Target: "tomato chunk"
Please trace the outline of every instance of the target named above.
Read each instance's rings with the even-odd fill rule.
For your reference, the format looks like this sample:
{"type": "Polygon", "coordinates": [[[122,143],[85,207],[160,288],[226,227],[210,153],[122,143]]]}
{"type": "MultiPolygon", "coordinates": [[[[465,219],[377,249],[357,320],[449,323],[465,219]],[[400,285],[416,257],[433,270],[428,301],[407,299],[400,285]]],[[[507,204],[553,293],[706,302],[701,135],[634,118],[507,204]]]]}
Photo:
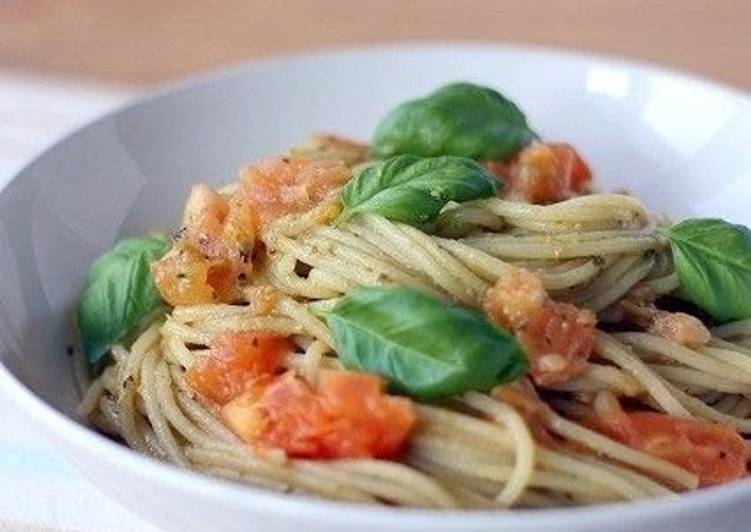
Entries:
{"type": "Polygon", "coordinates": [[[585,424],[602,433],[624,444],[675,464],[697,475],[702,486],[716,485],[738,479],[746,475],[748,454],[743,438],[731,427],[651,412],[638,412],[628,413],[622,411],[600,415],[585,420],[585,424]]]}
{"type": "Polygon", "coordinates": [[[223,252],[221,239],[223,230],[224,221],[228,214],[229,208],[227,200],[207,185],[201,183],[193,186],[186,203],[183,219],[184,232],[186,240],[190,242],[192,246],[207,256],[212,257],[220,256],[223,252]]]}
{"type": "Polygon", "coordinates": [[[214,297],[214,289],[208,284],[208,279],[210,264],[198,251],[191,247],[175,245],[166,255],[151,265],[155,285],[164,300],[173,306],[194,304],[212,301],[214,297]]]}
{"type": "Polygon", "coordinates": [[[489,161],[485,162],[485,167],[505,183],[504,195],[511,199],[521,200],[536,204],[549,204],[588,193],[591,185],[592,177],[588,166],[572,146],[562,143],[538,143],[527,147],[510,161],[489,161]]]}
{"type": "Polygon", "coordinates": [[[349,178],[350,172],[342,161],[333,159],[315,159],[300,156],[264,160],[247,168],[242,178],[241,194],[258,216],[262,226],[288,214],[304,212],[313,208],[334,190],[344,184],[349,178]]]}
{"type": "Polygon", "coordinates": [[[195,248],[183,241],[178,241],[165,256],[151,264],[155,286],[164,300],[173,306],[198,304],[214,302],[230,302],[235,298],[236,276],[236,268],[233,262],[224,258],[209,259],[195,248]]]}
{"type": "Polygon", "coordinates": [[[252,273],[250,258],[253,249],[256,231],[256,217],[247,203],[239,200],[236,195],[227,199],[205,184],[198,184],[193,187],[187,201],[183,219],[183,226],[170,252],[161,259],[152,264],[155,284],[163,299],[174,306],[218,302],[232,302],[238,295],[238,282],[252,273]]]}
{"type": "Polygon", "coordinates": [[[256,213],[251,206],[239,194],[235,193],[230,198],[228,202],[228,213],[224,220],[222,235],[222,240],[225,246],[225,255],[241,263],[247,263],[256,241],[258,222],[256,213]]]}
{"type": "Polygon", "coordinates": [[[548,296],[539,278],[532,273],[521,268],[513,268],[501,276],[496,283],[486,293],[484,306],[486,313],[494,319],[498,324],[507,329],[513,330],[523,327],[529,320],[529,316],[547,302],[548,296]]]}
{"type": "Polygon", "coordinates": [[[245,392],[259,380],[277,372],[285,355],[293,350],[293,344],[289,339],[276,335],[253,332],[225,333],[212,345],[210,355],[191,366],[186,373],[186,378],[190,386],[205,399],[219,405],[224,404],[245,392]]]}
{"type": "Polygon", "coordinates": [[[586,309],[579,309],[573,305],[549,301],[544,305],[531,313],[528,324],[517,332],[517,337],[530,358],[532,379],[540,386],[550,386],[567,381],[579,375],[585,370],[593,345],[596,321],[594,314],[586,309]]]}
{"type": "Polygon", "coordinates": [[[183,220],[182,238],[207,258],[218,258],[237,259],[243,254],[249,254],[252,249],[255,238],[256,218],[252,208],[235,193],[227,199],[205,184],[198,184],[193,187],[186,204],[183,220]]]}
{"type": "Polygon", "coordinates": [[[253,389],[222,407],[222,416],[229,427],[249,444],[283,449],[289,456],[321,459],[367,457],[394,458],[403,450],[410,432],[416,421],[416,415],[411,400],[391,396],[383,392],[384,382],[377,376],[346,371],[323,370],[315,387],[289,373],[275,379],[260,392],[253,389]]]}
{"type": "Polygon", "coordinates": [[[484,306],[486,313],[499,325],[514,332],[517,338],[524,348],[530,362],[532,379],[538,386],[552,386],[569,380],[584,372],[594,341],[596,318],[592,312],[569,304],[556,302],[549,298],[537,276],[527,270],[516,268],[504,274],[486,294],[484,306]]]}
{"type": "MultiPolygon", "coordinates": [[[[170,253],[152,264],[155,284],[164,300],[174,306],[218,302],[231,303],[240,296],[242,287],[253,272],[252,260],[258,231],[263,226],[286,214],[309,211],[349,178],[349,170],[341,160],[329,159],[319,160],[304,156],[266,160],[246,169],[238,189],[228,199],[203,183],[194,186],[187,201],[183,221],[183,227],[170,253]]],[[[335,209],[322,215],[324,219],[334,218],[337,213],[335,209]]]]}

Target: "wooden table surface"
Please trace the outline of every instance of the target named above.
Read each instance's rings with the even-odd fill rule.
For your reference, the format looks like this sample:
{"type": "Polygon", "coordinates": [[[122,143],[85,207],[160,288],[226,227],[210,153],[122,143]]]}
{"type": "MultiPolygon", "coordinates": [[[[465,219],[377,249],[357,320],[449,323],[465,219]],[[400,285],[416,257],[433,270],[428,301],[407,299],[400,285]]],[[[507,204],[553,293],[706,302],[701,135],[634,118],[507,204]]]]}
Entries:
{"type": "Polygon", "coordinates": [[[689,70],[751,90],[751,0],[378,0],[374,2],[343,0],[124,0],[0,0],[0,68],[132,84],[148,84],[184,76],[196,71],[279,53],[350,44],[399,40],[454,39],[531,43],[629,56],[689,70]]]}

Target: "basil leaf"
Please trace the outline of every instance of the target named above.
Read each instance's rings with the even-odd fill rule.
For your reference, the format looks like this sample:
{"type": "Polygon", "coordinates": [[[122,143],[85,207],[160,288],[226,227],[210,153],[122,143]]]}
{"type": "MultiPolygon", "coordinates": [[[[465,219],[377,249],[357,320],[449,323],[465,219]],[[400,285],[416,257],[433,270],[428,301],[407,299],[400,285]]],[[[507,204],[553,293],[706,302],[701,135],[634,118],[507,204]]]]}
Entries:
{"type": "Polygon", "coordinates": [[[475,161],[466,158],[448,156],[429,158],[407,155],[393,157],[375,166],[366,168],[350,181],[342,190],[341,197],[345,207],[341,218],[345,219],[355,213],[362,212],[376,213],[390,219],[417,226],[434,221],[443,207],[450,201],[459,202],[494,196],[497,189],[497,181],[475,161]]]}
{"type": "Polygon", "coordinates": [[[708,312],[713,318],[721,322],[751,318],[751,231],[745,226],[731,224],[720,219],[689,219],[669,228],[665,232],[670,241],[681,292],[691,301],[708,312]]]}
{"type": "Polygon", "coordinates": [[[376,157],[383,158],[399,154],[410,154],[426,156],[451,155],[487,160],[500,160],[514,154],[538,137],[529,127],[522,111],[512,102],[493,89],[467,83],[455,83],[443,87],[426,97],[406,102],[391,111],[377,126],[372,143],[371,150],[376,157]]]}
{"type": "Polygon", "coordinates": [[[124,338],[138,326],[143,318],[149,314],[159,303],[160,297],[154,285],[150,267],[151,262],[161,257],[170,248],[170,243],[165,240],[152,238],[129,238],[121,241],[110,250],[98,258],[89,269],[77,308],[76,317],[84,352],[91,369],[96,367],[111,345],[124,338]]]}
{"type": "Polygon", "coordinates": [[[432,399],[459,394],[471,390],[488,390],[497,384],[514,380],[526,372],[526,358],[520,346],[511,334],[494,326],[484,315],[474,310],[450,305],[414,290],[402,288],[362,288],[340,299],[332,309],[322,313],[331,329],[339,358],[347,368],[381,375],[388,380],[393,390],[419,398],[432,399]]]}

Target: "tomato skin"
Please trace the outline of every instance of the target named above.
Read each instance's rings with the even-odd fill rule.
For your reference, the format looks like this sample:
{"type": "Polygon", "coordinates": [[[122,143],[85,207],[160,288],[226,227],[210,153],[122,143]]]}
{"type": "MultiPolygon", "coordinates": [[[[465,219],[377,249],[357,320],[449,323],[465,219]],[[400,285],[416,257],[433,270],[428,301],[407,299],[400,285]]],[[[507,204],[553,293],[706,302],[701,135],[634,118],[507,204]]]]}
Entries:
{"type": "Polygon", "coordinates": [[[403,450],[410,432],[416,421],[416,416],[410,399],[389,396],[383,392],[384,382],[377,376],[346,371],[325,370],[320,372],[317,384],[314,388],[290,372],[274,380],[259,394],[254,390],[223,406],[222,415],[229,427],[249,444],[283,449],[289,456],[318,459],[377,457],[394,458],[403,450]]]}
{"type": "Polygon", "coordinates": [[[258,379],[265,379],[277,372],[285,355],[293,350],[293,344],[288,338],[268,333],[246,332],[222,334],[212,345],[210,354],[205,358],[197,362],[186,371],[186,379],[191,387],[205,399],[219,405],[223,405],[257,384],[258,379]]]}
{"type": "Polygon", "coordinates": [[[588,193],[590,189],[592,177],[588,166],[572,146],[564,143],[536,143],[527,147],[509,161],[485,161],[485,167],[505,183],[504,196],[511,199],[522,200],[535,204],[549,204],[588,193]]]}
{"type": "Polygon", "coordinates": [[[651,412],[638,412],[628,413],[621,410],[603,415],[596,416],[586,419],[584,423],[594,429],[624,444],[675,464],[699,476],[701,486],[717,485],[744,477],[747,473],[748,452],[743,438],[731,427],[651,412]]]}

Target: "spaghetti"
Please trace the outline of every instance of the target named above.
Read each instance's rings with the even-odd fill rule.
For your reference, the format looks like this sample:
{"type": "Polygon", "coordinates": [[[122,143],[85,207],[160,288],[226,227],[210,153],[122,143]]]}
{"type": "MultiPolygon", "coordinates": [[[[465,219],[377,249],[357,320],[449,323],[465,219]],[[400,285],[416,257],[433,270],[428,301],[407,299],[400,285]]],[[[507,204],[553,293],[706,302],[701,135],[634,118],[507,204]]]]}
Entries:
{"type": "MultiPolygon", "coordinates": [[[[513,197],[489,197],[445,204],[434,222],[417,227],[371,211],[334,223],[342,208],[341,187],[363,168],[345,167],[344,178],[327,188],[319,183],[308,208],[273,217],[255,227],[252,270],[238,269],[224,250],[213,252],[217,264],[232,264],[233,296],[224,300],[216,295],[196,304],[177,304],[157,314],[134,340],[118,342],[108,350],[110,362],[86,388],[78,412],[101,431],[154,458],[206,473],[270,489],[355,502],[442,508],[495,508],[568,506],[662,497],[745,475],[746,449],[740,435],[751,435],[751,320],[746,319],[708,328],[706,342],[682,344],[681,327],[668,334],[655,328],[656,318],[675,319],[676,313],[659,309],[661,298],[677,293],[678,279],[670,245],[639,200],[624,194],[573,194],[568,199],[535,205],[513,197]],[[484,311],[490,289],[520,270],[535,276],[548,298],[541,308],[570,308],[598,319],[588,355],[574,376],[543,385],[536,374],[435,400],[416,396],[411,408],[416,420],[399,452],[385,456],[317,456],[252,442],[223,416],[220,402],[209,400],[190,372],[213,358],[224,337],[244,333],[284,339],[286,347],[274,375],[293,375],[301,390],[315,394],[327,372],[344,370],[348,361],[337,352],[338,338],[322,311],[362,288],[406,287],[443,304],[484,311]],[[724,474],[726,463],[699,468],[691,456],[672,455],[659,445],[726,445],[737,453],[742,472],[724,474]],[[670,419],[673,433],[690,434],[678,443],[650,422],[670,419]]],[[[367,148],[326,136],[293,150],[292,161],[344,160],[349,166],[363,162],[367,148]]],[[[497,322],[513,332],[529,353],[531,324],[520,327],[497,322]]],[[[231,204],[243,186],[225,188],[216,195],[231,204]]],[[[553,368],[568,361],[556,357],[545,362],[553,368]]],[[[226,229],[232,210],[220,216],[226,229]]],[[[379,401],[395,400],[384,393],[379,401]]]]}

